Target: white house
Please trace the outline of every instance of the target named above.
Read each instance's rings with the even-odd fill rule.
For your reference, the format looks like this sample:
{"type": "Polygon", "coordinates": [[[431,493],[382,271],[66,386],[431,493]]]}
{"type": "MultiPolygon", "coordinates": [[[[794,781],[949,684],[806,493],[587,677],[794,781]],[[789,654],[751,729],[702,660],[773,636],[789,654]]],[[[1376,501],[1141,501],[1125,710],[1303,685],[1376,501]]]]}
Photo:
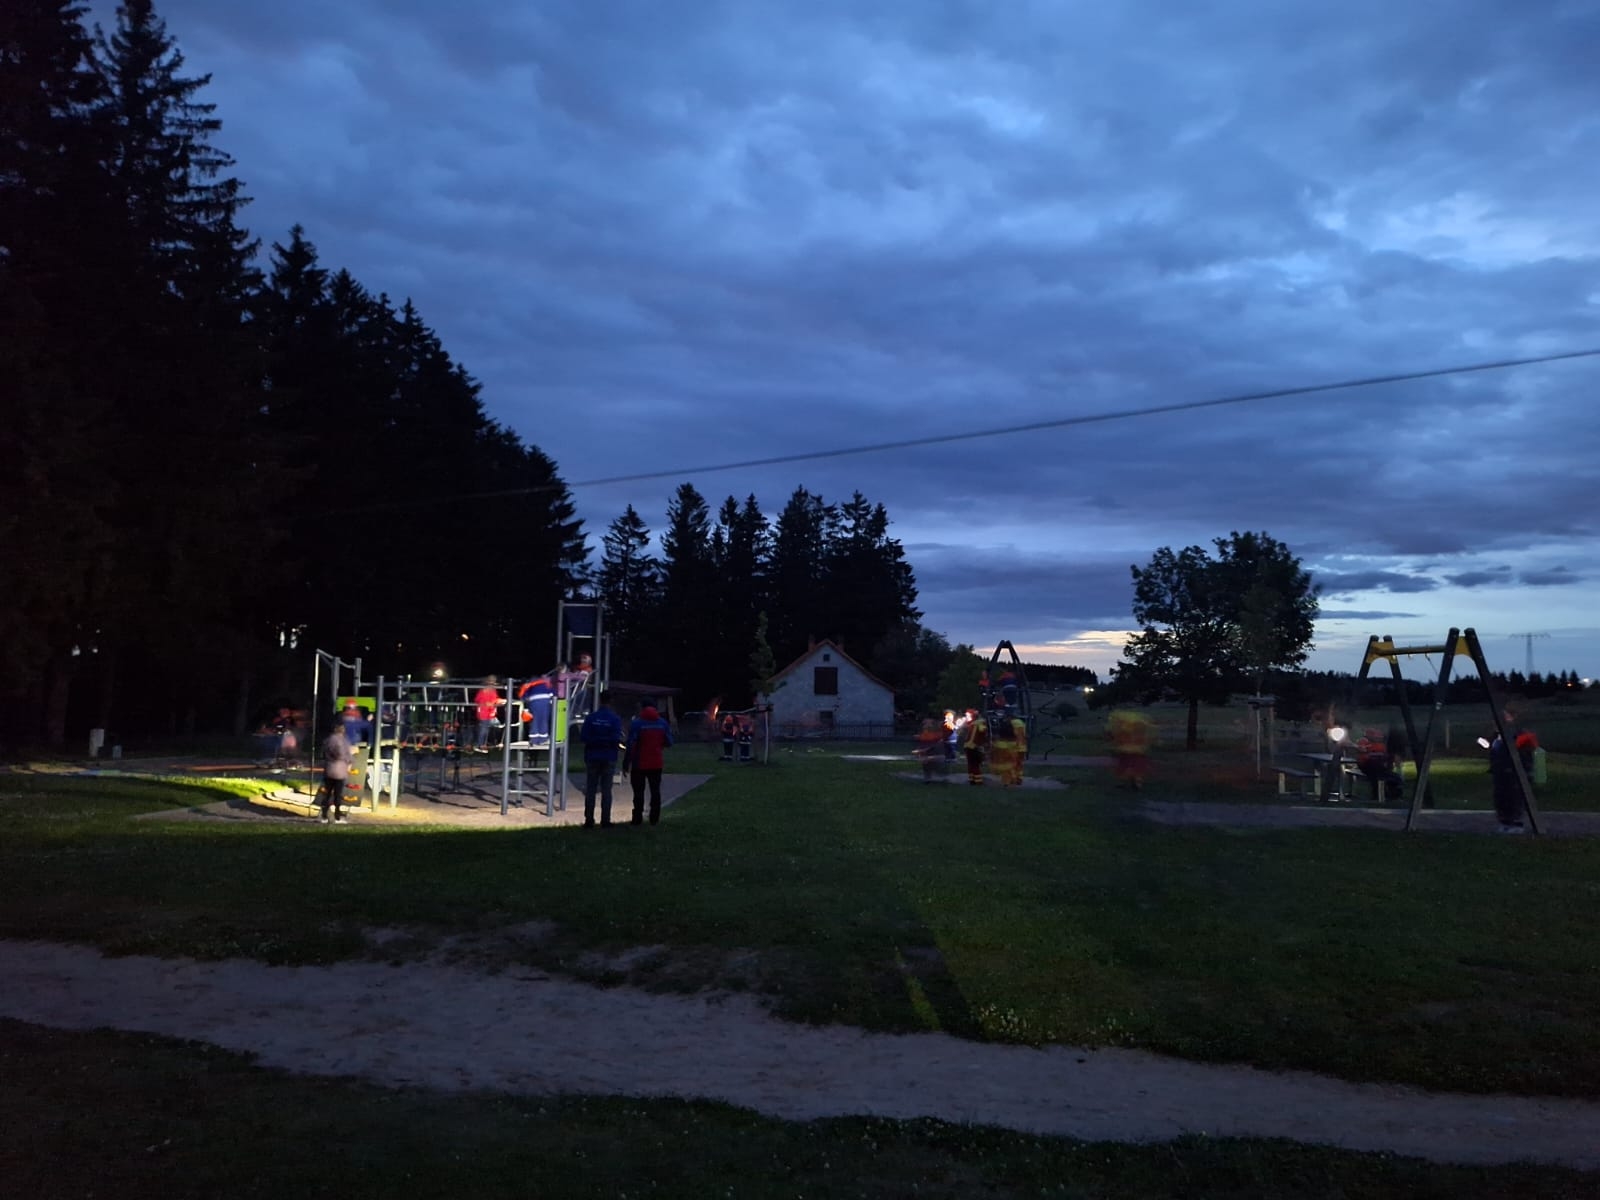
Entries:
{"type": "Polygon", "coordinates": [[[805,653],[775,675],[769,697],[774,728],[782,732],[827,732],[833,729],[873,736],[888,736],[892,731],[894,716],[894,694],[891,688],[865,669],[829,639],[814,643],[805,653]],[[859,728],[868,725],[883,728],[871,731],[859,728]]]}

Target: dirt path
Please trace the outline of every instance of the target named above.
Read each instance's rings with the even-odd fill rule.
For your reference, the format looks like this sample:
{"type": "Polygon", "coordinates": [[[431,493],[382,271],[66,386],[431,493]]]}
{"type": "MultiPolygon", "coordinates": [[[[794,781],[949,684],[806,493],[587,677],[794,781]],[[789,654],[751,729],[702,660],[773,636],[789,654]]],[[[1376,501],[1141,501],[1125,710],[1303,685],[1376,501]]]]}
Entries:
{"type": "Polygon", "coordinates": [[[77,946],[0,941],[0,1016],[67,1029],[106,1027],[198,1040],[257,1056],[265,1067],[446,1090],[483,1089],[522,1094],[583,1093],[714,1098],[789,1120],[858,1113],[897,1118],[929,1117],[1095,1140],[1158,1141],[1184,1134],[1275,1137],[1466,1164],[1531,1160],[1600,1170],[1600,1102],[1429,1094],[1398,1087],[1352,1084],[1312,1075],[1190,1063],[1126,1050],[1033,1049],[975,1043],[936,1034],[882,1035],[847,1028],[798,1026],[773,1019],[750,997],[713,994],[678,996],[594,987],[529,971],[491,975],[436,965],[394,967],[365,963],[289,968],[238,960],[216,963],[134,957],[110,958],[77,946]],[[313,1011],[349,1014],[345,1024],[307,1017],[313,1011]]]}

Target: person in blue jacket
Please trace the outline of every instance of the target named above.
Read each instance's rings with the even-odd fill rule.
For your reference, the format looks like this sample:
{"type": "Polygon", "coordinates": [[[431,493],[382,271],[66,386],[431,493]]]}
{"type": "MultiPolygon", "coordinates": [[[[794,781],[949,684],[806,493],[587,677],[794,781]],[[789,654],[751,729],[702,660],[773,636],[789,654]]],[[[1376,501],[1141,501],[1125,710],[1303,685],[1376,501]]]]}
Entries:
{"type": "Polygon", "coordinates": [[[584,718],[579,735],[584,747],[586,773],[584,794],[585,804],[584,828],[595,827],[594,811],[597,787],[601,796],[601,827],[610,827],[613,797],[613,776],[623,735],[621,717],[610,708],[611,693],[607,689],[599,694],[597,707],[584,718]]]}

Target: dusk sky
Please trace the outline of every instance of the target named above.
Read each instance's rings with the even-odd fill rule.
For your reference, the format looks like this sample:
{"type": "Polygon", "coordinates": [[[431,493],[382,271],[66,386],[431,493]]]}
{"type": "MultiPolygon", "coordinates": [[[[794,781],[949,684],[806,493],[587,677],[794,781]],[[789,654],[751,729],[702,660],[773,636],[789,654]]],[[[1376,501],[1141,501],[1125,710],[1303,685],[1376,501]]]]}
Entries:
{"type": "Polygon", "coordinates": [[[254,201],[244,220],[268,244],[301,221],[326,264],[416,306],[483,387],[488,413],[551,456],[573,491],[592,544],[630,501],[657,531],[675,485],[690,479],[712,503],[754,492],[773,516],[798,485],[840,502],[856,489],[887,506],[919,581],[925,625],[985,651],[1007,637],[1030,657],[1108,670],[1131,620],[1130,563],[1242,529],[1266,530],[1302,557],[1324,589],[1313,667],[1355,671],[1368,633],[1437,642],[1450,626],[1477,627],[1495,669],[1523,669],[1529,632],[1537,669],[1600,674],[1595,552],[1600,526],[1600,358],[759,469],[690,473],[689,467],[1207,399],[1235,393],[1600,347],[1600,5],[1591,0],[1347,0],[1343,3],[1014,0],[569,0],[156,0],[193,73],[210,73],[225,148],[254,201]],[[653,470],[668,478],[601,487],[583,481],[653,470]]]}

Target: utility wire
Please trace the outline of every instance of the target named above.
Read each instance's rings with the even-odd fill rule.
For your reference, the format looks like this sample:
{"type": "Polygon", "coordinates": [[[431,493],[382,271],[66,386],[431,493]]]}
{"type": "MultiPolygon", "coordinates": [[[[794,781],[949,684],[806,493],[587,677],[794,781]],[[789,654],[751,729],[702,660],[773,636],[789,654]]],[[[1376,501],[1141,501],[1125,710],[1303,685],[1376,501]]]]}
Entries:
{"type": "Polygon", "coordinates": [[[499,499],[559,490],[563,486],[573,489],[694,476],[752,468],[832,459],[1080,426],[1353,389],[1600,357],[1600,347],[1582,350],[1356,378],[1210,398],[1037,421],[1013,425],[735,461],[594,478],[563,485],[551,484],[400,502],[347,511],[363,513],[444,501],[470,501],[499,499]]]}

